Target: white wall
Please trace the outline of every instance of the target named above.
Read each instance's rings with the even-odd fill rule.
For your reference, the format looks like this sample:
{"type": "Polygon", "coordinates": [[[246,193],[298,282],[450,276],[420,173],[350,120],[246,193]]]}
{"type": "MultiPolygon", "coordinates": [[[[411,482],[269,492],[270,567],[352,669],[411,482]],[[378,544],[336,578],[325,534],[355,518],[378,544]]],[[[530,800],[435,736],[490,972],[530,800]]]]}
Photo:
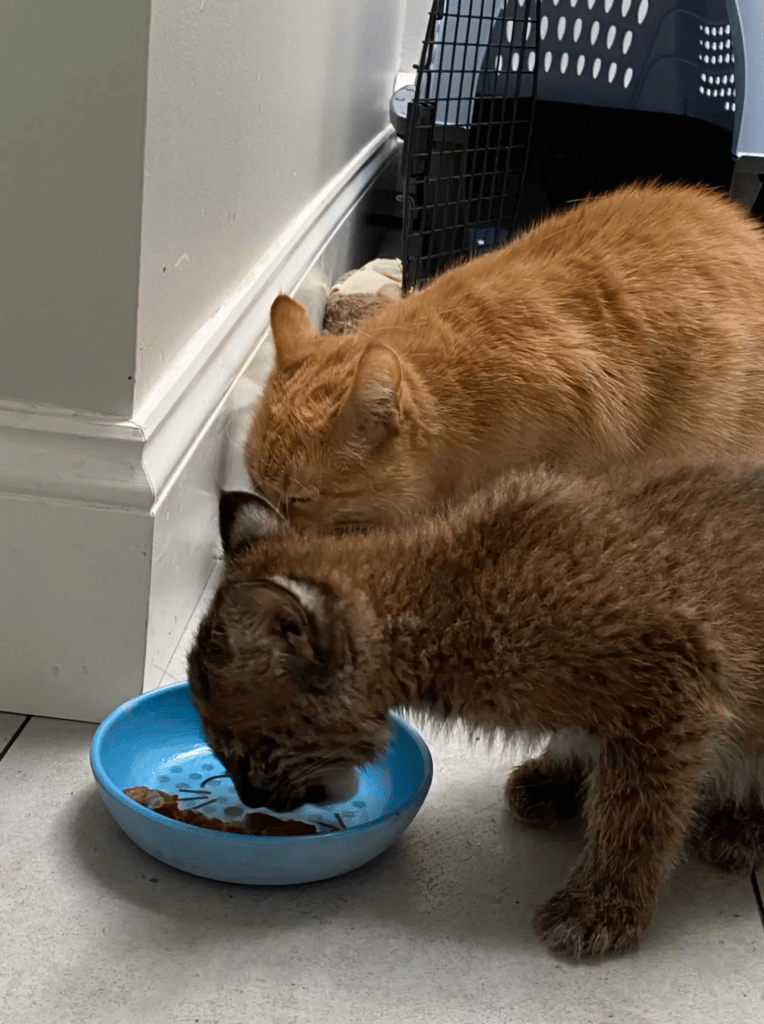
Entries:
{"type": "Polygon", "coordinates": [[[399,64],[404,0],[0,0],[0,180],[8,184],[0,233],[0,324],[0,537],[0,604],[11,612],[0,617],[0,650],[8,652],[7,671],[0,673],[0,710],[97,720],[120,702],[161,681],[213,567],[217,549],[215,515],[218,486],[242,466],[228,442],[232,416],[243,425],[271,361],[266,339],[269,305],[278,290],[294,291],[318,319],[328,287],[344,271],[373,255],[365,222],[370,187],[397,154],[386,111],[399,64]]]}
{"type": "Polygon", "coordinates": [[[154,0],[152,8],[138,335],[137,407],[171,368],[171,362],[290,221],[354,155],[389,123],[388,105],[398,67],[405,0],[269,0],[154,0]]]}
{"type": "Polygon", "coordinates": [[[128,416],[132,408],[138,275],[150,0],[111,3],[103,0],[2,0],[0,7],[0,182],[2,186],[2,213],[0,233],[0,322],[2,329],[0,364],[0,401],[6,399],[128,416]]]}
{"type": "Polygon", "coordinates": [[[420,60],[423,41],[425,37],[430,10],[434,0],[406,0],[404,22],[401,46],[400,71],[410,72],[414,64],[420,60]]]}

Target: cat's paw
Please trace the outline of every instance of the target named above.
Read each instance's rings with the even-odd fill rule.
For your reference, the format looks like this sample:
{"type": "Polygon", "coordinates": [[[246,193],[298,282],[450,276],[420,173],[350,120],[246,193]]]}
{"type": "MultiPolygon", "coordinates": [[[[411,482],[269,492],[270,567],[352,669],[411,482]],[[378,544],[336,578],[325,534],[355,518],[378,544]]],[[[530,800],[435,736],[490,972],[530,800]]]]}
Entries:
{"type": "Polygon", "coordinates": [[[537,910],[534,916],[534,929],[553,952],[580,958],[627,951],[636,947],[640,936],[649,923],[649,915],[641,914],[627,902],[614,898],[608,899],[600,892],[585,888],[565,888],[537,910]]]}
{"type": "Polygon", "coordinates": [[[543,755],[519,766],[510,773],[505,788],[505,795],[508,806],[516,820],[532,826],[547,827],[575,819],[582,810],[584,791],[580,773],[549,761],[543,755]]]}
{"type": "Polygon", "coordinates": [[[722,870],[735,873],[749,873],[764,866],[764,809],[759,803],[750,803],[743,808],[730,802],[703,812],[693,835],[693,845],[702,859],[707,863],[722,870]]]}

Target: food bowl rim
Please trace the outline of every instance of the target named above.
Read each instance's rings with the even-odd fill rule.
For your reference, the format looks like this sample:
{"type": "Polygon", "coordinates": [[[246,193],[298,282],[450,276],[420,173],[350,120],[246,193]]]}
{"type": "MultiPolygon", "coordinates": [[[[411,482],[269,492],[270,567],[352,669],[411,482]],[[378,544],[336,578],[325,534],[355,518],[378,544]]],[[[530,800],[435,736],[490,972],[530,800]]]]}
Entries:
{"type": "Polygon", "coordinates": [[[428,745],[418,731],[395,712],[390,711],[389,715],[413,738],[423,757],[425,770],[422,779],[411,796],[399,806],[372,820],[337,831],[296,836],[262,836],[225,832],[213,829],[207,829],[158,814],[129,797],[114,784],[104,767],[101,754],[105,738],[113,722],[141,703],[158,696],[189,689],[189,683],[182,681],[138,695],[119,706],[106,716],[95,731],[90,750],[90,764],[97,783],[112,797],[125,807],[158,826],[160,821],[180,834],[191,834],[210,833],[226,842],[232,840],[238,845],[243,841],[260,844],[264,840],[277,843],[292,842],[296,839],[312,842],[331,841],[340,836],[356,834],[378,828],[386,822],[403,814],[414,804],[422,804],[428,793],[433,777],[433,760],[428,745]]]}

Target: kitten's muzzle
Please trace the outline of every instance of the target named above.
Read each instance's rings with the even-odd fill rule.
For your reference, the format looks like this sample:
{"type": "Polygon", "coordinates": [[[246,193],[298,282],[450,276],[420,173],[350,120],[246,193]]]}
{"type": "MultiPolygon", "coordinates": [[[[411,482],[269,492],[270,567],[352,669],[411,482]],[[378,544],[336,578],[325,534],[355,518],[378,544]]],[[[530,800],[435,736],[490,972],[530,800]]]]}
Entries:
{"type": "Polygon", "coordinates": [[[296,793],[287,795],[262,787],[254,786],[249,779],[248,765],[240,767],[230,775],[239,798],[244,805],[251,808],[263,808],[268,810],[282,813],[291,811],[306,803],[320,803],[327,799],[327,789],[322,785],[311,785],[300,794],[296,793]]]}

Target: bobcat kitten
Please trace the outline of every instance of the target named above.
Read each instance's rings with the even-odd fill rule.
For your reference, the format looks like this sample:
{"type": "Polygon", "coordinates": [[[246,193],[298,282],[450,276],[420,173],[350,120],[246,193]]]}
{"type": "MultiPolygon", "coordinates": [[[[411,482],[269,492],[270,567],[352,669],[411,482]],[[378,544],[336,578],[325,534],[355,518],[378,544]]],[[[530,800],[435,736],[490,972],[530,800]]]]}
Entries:
{"type": "Polygon", "coordinates": [[[286,296],[278,297],[270,310],[276,360],[245,445],[245,462],[254,488],[289,513],[290,521],[327,531],[361,529],[372,523],[393,524],[414,513],[465,497],[506,470],[544,464],[593,474],[616,466],[676,458],[699,463],[721,458],[758,459],[764,452],[764,243],[759,224],[722,196],[704,188],[649,185],[625,187],[549,217],[505,247],[461,264],[365,320],[355,334],[338,337],[316,335],[303,308],[286,296]]]}
{"type": "Polygon", "coordinates": [[[543,470],[511,475],[444,514],[398,531],[312,538],[295,531],[259,496],[231,492],[221,498],[220,525],[226,560],[225,576],[188,655],[191,690],[208,742],[232,777],[245,804],[289,810],[321,787],[325,774],[369,763],[386,746],[388,710],[400,705],[462,720],[476,730],[551,736],[547,751],[510,774],[506,795],[517,818],[538,825],[583,809],[587,824],[587,845],[565,886],[536,912],[535,928],[553,949],[581,956],[632,947],[652,919],[659,886],[678,859],[685,839],[693,838],[706,859],[723,867],[750,870],[764,861],[764,469],[713,466],[672,468],[634,479],[567,477],[543,470]]]}

